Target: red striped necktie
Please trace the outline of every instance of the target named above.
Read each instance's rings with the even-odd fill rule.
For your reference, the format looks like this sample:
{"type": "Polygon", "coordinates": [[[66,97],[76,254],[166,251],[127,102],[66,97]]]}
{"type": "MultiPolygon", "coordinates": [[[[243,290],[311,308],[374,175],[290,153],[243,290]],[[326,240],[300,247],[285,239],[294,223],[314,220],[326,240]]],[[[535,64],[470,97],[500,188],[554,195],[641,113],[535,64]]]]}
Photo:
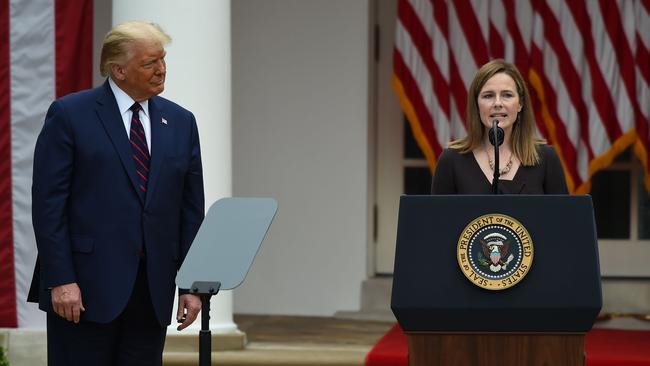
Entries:
{"type": "Polygon", "coordinates": [[[142,109],[141,105],[136,102],[130,109],[132,112],[130,131],[130,143],[132,150],[138,182],[138,188],[140,193],[144,198],[147,188],[147,186],[150,162],[150,155],[147,145],[145,132],[139,117],[139,113],[142,109]]]}

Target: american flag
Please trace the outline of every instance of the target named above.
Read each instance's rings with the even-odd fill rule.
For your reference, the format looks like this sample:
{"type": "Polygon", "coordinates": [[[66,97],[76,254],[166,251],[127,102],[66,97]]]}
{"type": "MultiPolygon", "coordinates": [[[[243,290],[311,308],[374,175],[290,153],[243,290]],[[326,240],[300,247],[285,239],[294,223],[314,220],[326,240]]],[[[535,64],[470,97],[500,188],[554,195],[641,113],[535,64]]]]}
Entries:
{"type": "Polygon", "coordinates": [[[598,171],[610,165],[617,155],[631,146],[644,167],[646,189],[650,190],[650,29],[650,0],[399,0],[395,42],[393,84],[416,139],[433,170],[437,158],[448,142],[466,135],[465,111],[467,91],[476,70],[490,59],[502,58],[515,64],[527,80],[532,97],[539,134],[555,145],[563,163],[570,192],[587,193],[590,189],[590,178],[598,171]]]}
{"type": "Polygon", "coordinates": [[[0,327],[45,327],[45,318],[35,305],[26,303],[26,298],[32,276],[36,255],[36,246],[31,221],[31,181],[33,154],[36,138],[42,127],[45,114],[50,103],[56,98],[81,89],[90,88],[92,81],[93,0],[0,0],[0,327]]]}

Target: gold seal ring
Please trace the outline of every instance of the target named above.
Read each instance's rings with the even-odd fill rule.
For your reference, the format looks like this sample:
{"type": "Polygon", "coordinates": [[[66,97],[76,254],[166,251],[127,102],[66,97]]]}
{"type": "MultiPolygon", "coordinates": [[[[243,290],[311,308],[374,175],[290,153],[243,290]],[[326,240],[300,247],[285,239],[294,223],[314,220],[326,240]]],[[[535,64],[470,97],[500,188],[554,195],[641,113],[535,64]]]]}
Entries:
{"type": "Polygon", "coordinates": [[[468,223],[461,233],[457,246],[457,258],[461,271],[474,285],[489,290],[503,290],[519,284],[529,271],[532,265],[534,253],[533,241],[527,229],[515,218],[500,213],[493,213],[481,216],[468,223]]]}

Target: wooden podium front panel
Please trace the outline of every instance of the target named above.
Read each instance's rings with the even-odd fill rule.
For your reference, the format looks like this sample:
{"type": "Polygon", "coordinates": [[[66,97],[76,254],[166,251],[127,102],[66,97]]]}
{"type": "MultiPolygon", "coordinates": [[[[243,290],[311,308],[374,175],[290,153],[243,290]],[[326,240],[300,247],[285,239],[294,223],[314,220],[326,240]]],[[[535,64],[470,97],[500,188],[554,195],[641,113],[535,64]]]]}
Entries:
{"type": "Polygon", "coordinates": [[[542,366],[584,366],[584,334],[487,334],[407,333],[409,350],[409,366],[433,366],[437,365],[452,366],[509,366],[513,365],[542,366]]]}

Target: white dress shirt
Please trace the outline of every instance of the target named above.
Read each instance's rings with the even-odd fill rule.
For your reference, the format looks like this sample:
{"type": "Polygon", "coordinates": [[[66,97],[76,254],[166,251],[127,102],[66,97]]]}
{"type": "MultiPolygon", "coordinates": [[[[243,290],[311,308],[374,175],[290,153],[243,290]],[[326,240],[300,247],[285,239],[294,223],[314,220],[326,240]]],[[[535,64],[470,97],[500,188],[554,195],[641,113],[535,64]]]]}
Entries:
{"type": "MultiPolygon", "coordinates": [[[[128,137],[130,138],[130,130],[132,114],[131,107],[135,102],[131,97],[118,87],[116,83],[109,77],[109,84],[115,97],[126,131],[128,137]]],[[[143,127],[149,152],[151,155],[151,128],[148,107],[148,100],[139,103],[142,108],[139,114],[139,119],[143,127]]]]}

